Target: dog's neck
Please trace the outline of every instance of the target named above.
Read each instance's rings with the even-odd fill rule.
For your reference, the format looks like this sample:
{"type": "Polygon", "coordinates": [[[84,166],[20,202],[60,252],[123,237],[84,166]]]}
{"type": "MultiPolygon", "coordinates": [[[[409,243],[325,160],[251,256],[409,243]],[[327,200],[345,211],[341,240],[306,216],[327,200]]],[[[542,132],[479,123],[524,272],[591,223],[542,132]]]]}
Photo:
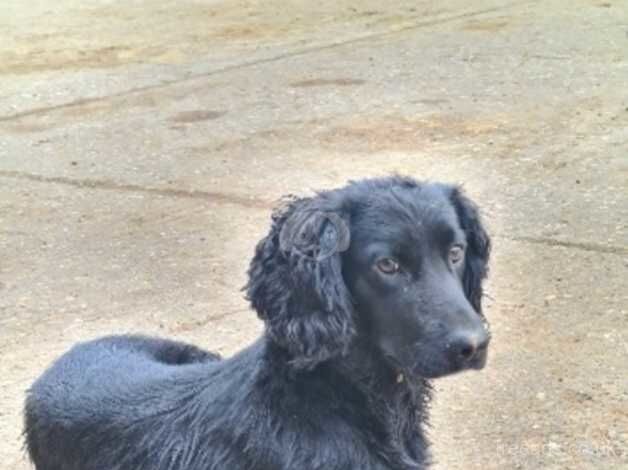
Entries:
{"type": "MultiPolygon", "coordinates": [[[[426,422],[427,407],[431,394],[431,388],[426,379],[408,376],[402,373],[380,354],[369,344],[356,341],[345,355],[324,362],[312,369],[288,372],[301,382],[308,381],[319,381],[333,385],[329,402],[343,403],[346,415],[353,415],[361,420],[367,419],[368,423],[359,423],[358,427],[370,435],[366,437],[369,442],[392,469],[421,469],[429,459],[426,453],[427,444],[421,425],[426,422]]],[[[287,371],[290,371],[289,357],[277,347],[269,343],[270,347],[286,361],[287,371]]]]}
{"type": "Polygon", "coordinates": [[[364,396],[374,420],[385,438],[380,441],[382,455],[389,459],[392,467],[405,469],[420,468],[429,458],[424,453],[427,447],[422,426],[427,420],[427,410],[432,390],[426,379],[405,374],[384,358],[382,354],[370,344],[356,342],[352,346],[347,355],[337,360],[331,361],[328,366],[344,379],[353,385],[354,392],[364,396]]]}
{"type": "Polygon", "coordinates": [[[330,363],[330,365],[352,383],[358,391],[367,395],[374,404],[381,404],[389,415],[394,410],[400,413],[409,413],[413,410],[422,416],[407,417],[411,419],[424,418],[431,394],[430,383],[424,378],[406,374],[389,361],[375,348],[369,343],[361,343],[356,341],[346,356],[330,363]],[[397,410],[396,406],[401,406],[397,410]]]}

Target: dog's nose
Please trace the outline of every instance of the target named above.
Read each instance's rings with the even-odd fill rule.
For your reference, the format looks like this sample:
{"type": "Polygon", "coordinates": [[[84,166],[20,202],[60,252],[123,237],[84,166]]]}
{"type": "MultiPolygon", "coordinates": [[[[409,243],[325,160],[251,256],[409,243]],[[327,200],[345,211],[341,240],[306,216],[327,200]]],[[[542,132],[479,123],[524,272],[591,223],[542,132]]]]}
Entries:
{"type": "Polygon", "coordinates": [[[457,332],[451,339],[450,346],[453,354],[460,362],[470,362],[486,351],[490,339],[488,333],[483,329],[477,329],[479,330],[457,332]]]}

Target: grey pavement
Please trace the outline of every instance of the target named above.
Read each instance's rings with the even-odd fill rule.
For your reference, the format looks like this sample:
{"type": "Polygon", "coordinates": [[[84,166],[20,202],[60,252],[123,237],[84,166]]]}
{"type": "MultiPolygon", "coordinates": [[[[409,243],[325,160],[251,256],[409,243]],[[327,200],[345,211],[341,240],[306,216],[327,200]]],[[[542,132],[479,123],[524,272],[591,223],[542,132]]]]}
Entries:
{"type": "Polygon", "coordinates": [[[395,173],[462,184],[480,205],[493,236],[494,254],[486,304],[494,335],[488,368],[437,381],[431,432],[437,469],[628,469],[628,5],[627,1],[415,1],[411,2],[143,0],[126,2],[62,0],[29,2],[5,0],[0,7],[0,423],[0,454],[8,470],[29,469],[21,448],[21,409],[24,390],[52,359],[77,341],[115,332],[139,332],[176,337],[230,355],[257,336],[262,327],[240,293],[252,248],[268,227],[270,211],[280,196],[339,186],[350,179],[395,173]]]}

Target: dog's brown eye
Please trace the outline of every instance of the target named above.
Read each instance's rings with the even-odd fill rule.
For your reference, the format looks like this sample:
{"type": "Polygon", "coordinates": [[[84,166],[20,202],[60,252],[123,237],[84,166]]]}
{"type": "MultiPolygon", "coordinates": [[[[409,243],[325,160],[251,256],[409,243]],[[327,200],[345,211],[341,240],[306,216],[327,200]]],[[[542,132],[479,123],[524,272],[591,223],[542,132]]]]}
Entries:
{"type": "Polygon", "coordinates": [[[449,254],[449,259],[452,264],[456,264],[460,262],[464,257],[464,248],[460,246],[454,246],[450,249],[449,254]]]}
{"type": "Polygon", "coordinates": [[[390,258],[383,258],[377,261],[377,268],[382,272],[386,274],[393,274],[399,271],[399,265],[394,259],[390,258]]]}

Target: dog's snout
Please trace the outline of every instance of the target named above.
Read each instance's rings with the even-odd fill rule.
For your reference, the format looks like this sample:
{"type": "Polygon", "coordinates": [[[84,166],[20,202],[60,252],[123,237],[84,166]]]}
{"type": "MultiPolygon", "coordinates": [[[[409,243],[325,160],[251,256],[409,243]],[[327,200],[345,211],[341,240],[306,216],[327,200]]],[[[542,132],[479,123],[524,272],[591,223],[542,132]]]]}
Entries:
{"type": "Polygon", "coordinates": [[[460,331],[454,334],[450,342],[451,352],[459,362],[470,362],[476,359],[482,354],[484,354],[488,346],[490,339],[488,333],[483,329],[460,331]]]}

